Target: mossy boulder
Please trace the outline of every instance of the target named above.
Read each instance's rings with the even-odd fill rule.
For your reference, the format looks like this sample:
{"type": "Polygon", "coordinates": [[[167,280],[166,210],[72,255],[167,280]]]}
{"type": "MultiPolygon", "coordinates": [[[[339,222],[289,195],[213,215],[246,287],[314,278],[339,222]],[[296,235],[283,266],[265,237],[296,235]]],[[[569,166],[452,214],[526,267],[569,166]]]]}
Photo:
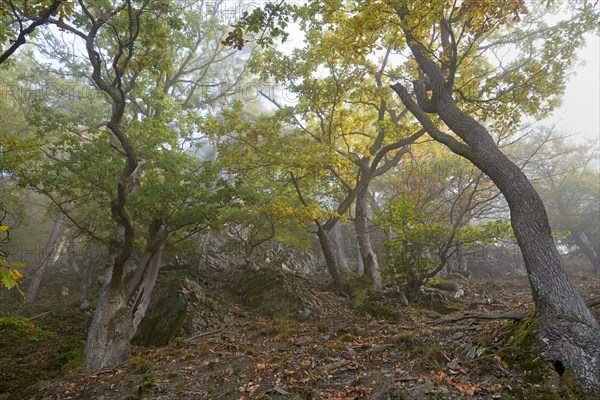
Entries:
{"type": "Polygon", "coordinates": [[[436,292],[423,291],[419,293],[416,303],[421,307],[431,310],[443,315],[458,311],[459,307],[448,297],[442,293],[436,292]]]}
{"type": "Polygon", "coordinates": [[[242,304],[266,316],[294,319],[300,321],[309,321],[317,319],[323,307],[321,300],[307,286],[306,278],[281,269],[273,268],[266,268],[251,273],[245,272],[231,286],[232,291],[242,304]]]}
{"type": "Polygon", "coordinates": [[[384,320],[390,322],[397,322],[401,315],[397,310],[390,306],[385,304],[381,301],[368,300],[357,308],[357,309],[368,314],[374,318],[384,320]]]}
{"type": "Polygon", "coordinates": [[[208,295],[199,283],[191,278],[178,273],[168,272],[160,275],[145,316],[140,323],[138,330],[132,342],[137,345],[148,346],[163,346],[176,336],[191,336],[214,328],[227,317],[220,303],[208,295]]]}

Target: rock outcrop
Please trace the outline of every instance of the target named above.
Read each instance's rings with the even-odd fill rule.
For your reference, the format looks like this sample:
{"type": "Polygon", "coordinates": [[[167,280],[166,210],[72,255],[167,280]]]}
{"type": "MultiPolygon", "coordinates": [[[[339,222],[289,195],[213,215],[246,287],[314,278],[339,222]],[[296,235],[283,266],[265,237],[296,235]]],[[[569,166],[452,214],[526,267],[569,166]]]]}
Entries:
{"type": "Polygon", "coordinates": [[[266,316],[295,319],[301,321],[313,320],[317,318],[323,306],[322,302],[313,291],[308,288],[305,278],[280,268],[267,267],[253,272],[245,272],[233,283],[231,290],[242,304],[266,316]]]}
{"type": "Polygon", "coordinates": [[[196,281],[191,278],[180,273],[170,272],[165,272],[160,275],[147,311],[139,326],[136,335],[133,340],[134,344],[146,346],[162,346],[167,344],[173,337],[178,336],[189,337],[213,329],[232,316],[227,315],[220,303],[206,293],[202,286],[196,281]]]}

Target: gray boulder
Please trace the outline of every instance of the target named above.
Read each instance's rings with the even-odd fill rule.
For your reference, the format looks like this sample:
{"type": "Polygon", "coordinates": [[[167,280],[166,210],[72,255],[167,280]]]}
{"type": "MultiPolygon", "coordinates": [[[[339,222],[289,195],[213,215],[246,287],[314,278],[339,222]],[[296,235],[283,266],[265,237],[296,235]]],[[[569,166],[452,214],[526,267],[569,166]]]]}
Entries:
{"type": "Polygon", "coordinates": [[[234,282],[231,287],[232,292],[236,295],[242,304],[266,316],[294,319],[300,321],[307,321],[316,319],[323,307],[322,302],[313,291],[308,288],[306,278],[280,268],[272,268],[268,267],[258,271],[242,273],[239,279],[234,282]]]}
{"type": "Polygon", "coordinates": [[[208,295],[199,283],[191,278],[178,273],[168,272],[160,274],[145,316],[140,323],[136,334],[132,341],[135,344],[145,346],[163,346],[176,336],[190,337],[215,328],[227,317],[220,303],[208,295]]]}

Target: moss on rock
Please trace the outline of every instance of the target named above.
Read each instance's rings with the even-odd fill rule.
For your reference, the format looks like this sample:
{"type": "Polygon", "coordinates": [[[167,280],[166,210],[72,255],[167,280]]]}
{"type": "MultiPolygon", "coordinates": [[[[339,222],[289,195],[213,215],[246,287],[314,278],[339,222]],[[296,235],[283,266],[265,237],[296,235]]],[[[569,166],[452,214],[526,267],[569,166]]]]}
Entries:
{"type": "Polygon", "coordinates": [[[520,321],[516,327],[506,327],[512,330],[509,342],[500,352],[501,357],[507,361],[510,368],[522,373],[524,381],[528,384],[514,389],[506,399],[522,399],[575,400],[592,399],[584,390],[572,373],[568,372],[561,377],[557,374],[550,362],[542,357],[537,341],[537,321],[535,313],[520,321]]]}
{"type": "Polygon", "coordinates": [[[281,269],[271,268],[267,268],[251,273],[244,273],[231,285],[231,290],[243,304],[267,316],[294,319],[300,321],[311,321],[317,318],[323,306],[321,300],[306,285],[304,278],[281,269]]]}
{"type": "Polygon", "coordinates": [[[398,321],[401,316],[399,312],[388,306],[377,301],[368,300],[360,306],[357,309],[366,313],[377,319],[381,319],[385,320],[389,322],[394,322],[398,321]]]}
{"type": "Polygon", "coordinates": [[[455,303],[442,293],[434,292],[420,292],[417,299],[417,304],[422,307],[432,310],[440,314],[448,314],[459,310],[459,307],[455,303]]]}

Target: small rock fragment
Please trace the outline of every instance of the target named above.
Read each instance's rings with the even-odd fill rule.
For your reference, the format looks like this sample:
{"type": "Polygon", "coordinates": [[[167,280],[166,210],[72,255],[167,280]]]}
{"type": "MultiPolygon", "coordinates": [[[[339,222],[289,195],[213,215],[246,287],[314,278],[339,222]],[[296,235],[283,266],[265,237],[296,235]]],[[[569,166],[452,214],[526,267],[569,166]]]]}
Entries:
{"type": "Polygon", "coordinates": [[[455,359],[453,360],[447,364],[448,368],[449,368],[452,370],[456,371],[460,369],[460,367],[459,363],[457,359],[455,359]]]}
{"type": "Polygon", "coordinates": [[[296,338],[295,342],[294,340],[295,345],[300,346],[304,346],[310,343],[314,340],[312,336],[306,335],[307,336],[303,336],[296,338]]]}

